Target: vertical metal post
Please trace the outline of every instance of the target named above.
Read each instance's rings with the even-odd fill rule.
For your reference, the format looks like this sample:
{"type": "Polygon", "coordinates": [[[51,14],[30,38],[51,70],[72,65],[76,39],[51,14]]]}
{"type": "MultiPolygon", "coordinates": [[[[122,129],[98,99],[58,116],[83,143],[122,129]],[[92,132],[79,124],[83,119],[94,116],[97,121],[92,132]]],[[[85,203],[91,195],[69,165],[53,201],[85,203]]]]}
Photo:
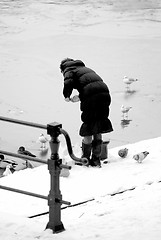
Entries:
{"type": "Polygon", "coordinates": [[[47,125],[47,132],[51,137],[50,143],[51,153],[51,157],[48,161],[48,168],[50,175],[50,189],[48,197],[49,213],[49,221],[46,227],[46,228],[54,230],[53,231],[53,233],[57,233],[62,231],[65,230],[62,222],[61,221],[61,211],[62,197],[59,186],[59,177],[61,169],[60,164],[59,154],[58,153],[60,141],[59,141],[58,137],[60,134],[60,129],[62,125],[56,122],[52,123],[47,125]]]}

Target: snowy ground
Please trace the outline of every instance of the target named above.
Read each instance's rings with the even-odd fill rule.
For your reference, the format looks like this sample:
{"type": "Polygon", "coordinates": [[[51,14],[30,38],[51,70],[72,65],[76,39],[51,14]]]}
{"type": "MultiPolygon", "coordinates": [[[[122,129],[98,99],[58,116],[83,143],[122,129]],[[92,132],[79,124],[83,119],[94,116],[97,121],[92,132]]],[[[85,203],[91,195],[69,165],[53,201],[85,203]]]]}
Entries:
{"type": "MultiPolygon", "coordinates": [[[[76,207],[72,207],[62,210],[62,221],[66,230],[64,232],[54,235],[54,239],[100,239],[102,240],[107,238],[121,240],[130,238],[134,240],[140,239],[159,240],[161,236],[160,230],[161,226],[161,176],[160,172],[161,164],[161,150],[160,146],[161,138],[157,138],[149,140],[143,141],[137,143],[115,148],[109,150],[108,164],[103,164],[101,169],[73,166],[68,178],[61,177],[60,182],[61,190],[64,200],[71,201],[72,204],[87,200],[92,200],[85,204],[76,207]],[[145,158],[141,165],[132,158],[134,154],[147,150],[150,154],[145,158]],[[129,151],[127,157],[123,159],[118,156],[118,150],[127,147],[129,151]]],[[[49,230],[44,230],[48,221],[48,214],[37,218],[26,218],[30,216],[48,211],[47,202],[48,201],[2,190],[0,190],[0,211],[1,215],[0,222],[0,235],[2,239],[19,239],[23,240],[32,239],[53,239],[53,233],[49,230]]],[[[47,195],[49,190],[49,175],[46,165],[33,169],[29,169],[20,171],[6,177],[0,178],[0,184],[38,193],[43,195],[47,195]]],[[[70,159],[67,155],[62,156],[72,164],[70,159]]]]}

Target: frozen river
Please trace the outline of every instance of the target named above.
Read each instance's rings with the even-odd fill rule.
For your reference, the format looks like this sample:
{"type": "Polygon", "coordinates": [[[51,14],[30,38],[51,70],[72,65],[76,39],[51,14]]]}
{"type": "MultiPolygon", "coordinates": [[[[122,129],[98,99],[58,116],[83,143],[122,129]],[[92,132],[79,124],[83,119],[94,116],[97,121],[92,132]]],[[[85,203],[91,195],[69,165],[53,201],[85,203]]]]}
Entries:
{"type": "MultiPolygon", "coordinates": [[[[62,123],[64,129],[69,132],[73,145],[82,143],[78,133],[80,125],[80,116],[79,103],[74,104],[66,103],[62,95],[63,79],[59,69],[60,61],[66,57],[81,59],[90,67],[100,74],[110,88],[112,99],[110,118],[113,122],[114,132],[103,137],[110,140],[110,147],[117,146],[159,136],[161,132],[161,117],[160,113],[161,105],[161,70],[160,66],[161,58],[161,35],[160,30],[161,18],[159,1],[123,1],[112,0],[106,1],[64,1],[16,0],[14,1],[0,1],[0,100],[0,115],[13,118],[45,124],[56,121],[62,123]],[[140,79],[131,86],[131,92],[127,93],[122,80],[124,75],[140,79]],[[133,107],[130,111],[128,124],[123,124],[120,109],[122,104],[133,107]]],[[[39,145],[36,141],[41,131],[8,123],[0,122],[0,140],[1,148],[16,152],[19,146],[23,145],[40,157],[39,145]]],[[[60,141],[64,144],[63,136],[60,141]]]]}

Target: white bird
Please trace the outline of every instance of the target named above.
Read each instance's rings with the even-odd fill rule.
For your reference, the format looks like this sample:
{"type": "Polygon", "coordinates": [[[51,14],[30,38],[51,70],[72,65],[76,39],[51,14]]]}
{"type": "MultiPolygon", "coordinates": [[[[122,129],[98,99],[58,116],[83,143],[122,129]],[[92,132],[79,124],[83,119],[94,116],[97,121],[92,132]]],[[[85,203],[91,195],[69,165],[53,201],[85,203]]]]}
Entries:
{"type": "Polygon", "coordinates": [[[131,90],[130,89],[130,84],[132,84],[134,82],[138,81],[138,79],[130,78],[129,78],[126,76],[124,76],[123,81],[127,86],[127,91],[131,90]]]}
{"type": "Polygon", "coordinates": [[[133,158],[135,160],[139,163],[143,163],[142,162],[149,153],[148,151],[145,151],[134,155],[133,158]]]}
{"type": "Polygon", "coordinates": [[[8,175],[12,174],[11,170],[10,170],[12,166],[13,165],[9,164],[6,166],[6,168],[2,175],[4,176],[8,176],[8,175]]]}
{"type": "Polygon", "coordinates": [[[48,139],[43,135],[45,134],[40,134],[39,138],[38,139],[38,140],[41,144],[41,148],[46,148],[46,144],[48,141],[48,139]]]}
{"type": "Polygon", "coordinates": [[[128,114],[129,110],[133,107],[130,106],[126,107],[123,105],[121,107],[121,111],[123,114],[122,116],[124,120],[126,116],[126,120],[128,118],[128,114]]]}

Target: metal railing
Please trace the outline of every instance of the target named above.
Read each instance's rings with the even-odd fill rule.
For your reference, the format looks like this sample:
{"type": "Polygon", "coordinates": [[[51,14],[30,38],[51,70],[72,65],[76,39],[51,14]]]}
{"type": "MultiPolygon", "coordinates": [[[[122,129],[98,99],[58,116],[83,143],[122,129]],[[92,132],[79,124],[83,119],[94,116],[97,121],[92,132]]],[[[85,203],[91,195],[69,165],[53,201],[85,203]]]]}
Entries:
{"type": "Polygon", "coordinates": [[[9,118],[0,116],[0,120],[2,121],[19,124],[23,125],[37,128],[46,129],[48,134],[51,138],[49,142],[51,153],[50,159],[46,161],[36,157],[31,157],[2,150],[0,150],[0,153],[11,156],[25,159],[41,163],[48,164],[48,168],[50,176],[50,190],[48,196],[45,196],[13,188],[0,185],[0,189],[11,191],[44,199],[48,200],[49,212],[49,221],[46,227],[48,229],[52,229],[53,233],[57,233],[65,230],[63,224],[61,220],[61,205],[63,204],[70,205],[71,203],[67,201],[62,200],[62,197],[60,189],[59,182],[60,173],[62,168],[71,169],[71,166],[65,165],[62,164],[62,160],[59,157],[59,148],[60,142],[58,138],[60,134],[63,134],[66,140],[68,152],[71,158],[75,161],[84,165],[88,165],[88,160],[85,158],[79,158],[75,156],[73,152],[70,138],[67,132],[62,128],[62,124],[55,122],[45,125],[29,122],[9,118]]]}

